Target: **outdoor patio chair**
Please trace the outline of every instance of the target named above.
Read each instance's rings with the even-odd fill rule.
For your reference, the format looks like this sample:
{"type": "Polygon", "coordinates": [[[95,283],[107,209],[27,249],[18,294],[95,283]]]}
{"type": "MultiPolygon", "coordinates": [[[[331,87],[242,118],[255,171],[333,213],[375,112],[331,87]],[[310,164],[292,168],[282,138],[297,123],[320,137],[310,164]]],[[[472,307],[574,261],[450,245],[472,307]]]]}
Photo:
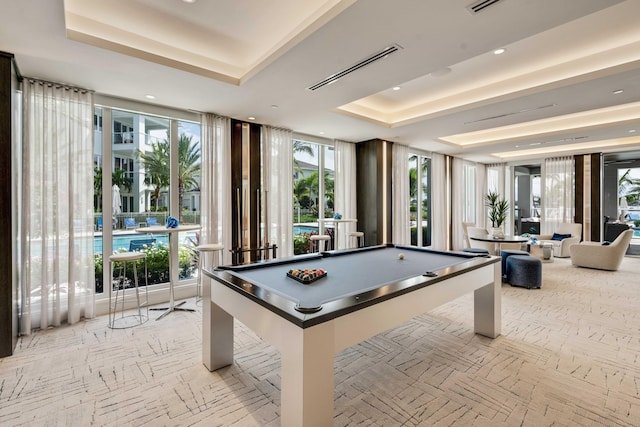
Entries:
{"type": "Polygon", "coordinates": [[[134,229],[138,227],[136,220],[133,218],[125,218],[124,220],[124,224],[126,229],[134,229]]]}
{"type": "Polygon", "coordinates": [[[155,226],[160,225],[155,217],[148,217],[146,220],[147,226],[155,226]]]}
{"type": "Polygon", "coordinates": [[[142,250],[145,246],[148,247],[152,246],[156,241],[156,239],[154,238],[147,238],[145,239],[141,239],[131,240],[129,243],[129,252],[138,251],[142,250]]]}

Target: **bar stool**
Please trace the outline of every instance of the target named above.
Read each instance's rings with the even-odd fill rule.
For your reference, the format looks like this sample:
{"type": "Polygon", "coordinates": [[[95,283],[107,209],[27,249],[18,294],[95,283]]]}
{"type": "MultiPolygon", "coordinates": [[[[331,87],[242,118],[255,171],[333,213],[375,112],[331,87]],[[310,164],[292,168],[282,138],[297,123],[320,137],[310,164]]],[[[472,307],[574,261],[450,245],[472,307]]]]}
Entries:
{"type": "Polygon", "coordinates": [[[196,299],[196,303],[202,299],[201,290],[202,283],[202,279],[203,257],[205,253],[210,253],[218,251],[219,256],[218,258],[218,262],[213,265],[213,267],[217,266],[222,264],[222,257],[223,253],[224,245],[215,243],[209,244],[203,244],[196,247],[199,254],[198,261],[198,275],[197,282],[196,299]]]}
{"type": "Polygon", "coordinates": [[[148,320],[148,279],[147,270],[146,253],[134,251],[130,252],[119,253],[109,256],[111,291],[109,295],[109,322],[108,327],[112,329],[123,329],[141,325],[148,320]],[[130,314],[125,316],[126,276],[126,266],[129,261],[133,264],[134,285],[136,296],[138,314],[130,314]],[[145,279],[145,301],[141,304],[139,292],[137,269],[137,260],[144,260],[145,271],[144,275],[145,279]],[[120,271],[119,280],[116,285],[114,301],[112,306],[113,286],[113,278],[115,267],[115,263],[120,263],[120,271]],[[118,297],[121,298],[121,315],[117,320],[116,317],[118,306],[118,297]],[[146,314],[142,314],[142,307],[146,307],[146,314]],[[117,326],[115,321],[121,321],[122,326],[117,326]],[[135,322],[127,322],[130,318],[135,320],[135,322]],[[120,297],[120,288],[122,288],[122,296],[120,297]]]}
{"type": "Polygon", "coordinates": [[[330,241],[331,237],[328,235],[310,235],[310,241],[315,245],[313,246],[317,248],[316,252],[321,252],[320,247],[320,241],[324,242],[324,250],[326,251],[330,241]]]}
{"type": "Polygon", "coordinates": [[[347,235],[349,242],[350,247],[352,247],[351,244],[352,239],[356,238],[356,247],[360,248],[364,246],[364,232],[358,231],[353,231],[355,232],[351,232],[347,233],[347,235]]]}

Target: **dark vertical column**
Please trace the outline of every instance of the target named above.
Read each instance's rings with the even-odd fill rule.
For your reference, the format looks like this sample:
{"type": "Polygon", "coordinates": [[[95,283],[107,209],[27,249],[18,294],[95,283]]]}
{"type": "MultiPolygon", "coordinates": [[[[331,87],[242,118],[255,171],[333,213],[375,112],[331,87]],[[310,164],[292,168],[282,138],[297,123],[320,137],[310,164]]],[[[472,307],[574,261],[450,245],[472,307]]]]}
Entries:
{"type": "Polygon", "coordinates": [[[367,245],[372,245],[388,243],[392,243],[392,182],[391,178],[392,152],[392,143],[378,139],[361,142],[356,145],[357,179],[357,204],[358,230],[365,232],[365,241],[367,245]]]}
{"type": "Polygon", "coordinates": [[[585,184],[584,179],[584,156],[580,155],[574,156],[575,172],[575,191],[574,198],[575,202],[574,211],[575,211],[574,220],[575,223],[585,224],[584,219],[584,214],[583,207],[585,202],[584,197],[585,184]]]}
{"type": "Polygon", "coordinates": [[[260,176],[261,167],[260,148],[260,125],[232,120],[231,141],[231,180],[232,210],[232,264],[239,264],[257,261],[263,256],[259,250],[260,226],[259,216],[261,199],[260,194],[261,187],[260,176]]]}
{"type": "MultiPolygon", "coordinates": [[[[251,200],[249,213],[250,223],[250,248],[259,248],[261,245],[260,236],[261,190],[261,143],[260,145],[261,126],[250,122],[249,127],[249,145],[250,149],[249,156],[249,161],[251,165],[249,178],[250,200],[251,200]]],[[[263,254],[259,249],[251,252],[251,261],[254,262],[262,259],[263,254]]]]}
{"type": "Polygon", "coordinates": [[[591,171],[590,179],[591,209],[591,241],[600,241],[601,232],[603,227],[604,220],[602,210],[602,182],[601,178],[602,168],[602,153],[596,153],[590,155],[591,171]]]}
{"type": "Polygon", "coordinates": [[[232,264],[241,264],[240,251],[242,244],[241,234],[242,230],[242,208],[243,210],[242,196],[242,122],[231,120],[231,203],[232,225],[232,257],[232,264]]]}
{"type": "Polygon", "coordinates": [[[0,52],[0,218],[3,218],[0,222],[0,358],[12,354],[17,336],[16,283],[14,283],[13,260],[13,251],[14,245],[12,223],[13,214],[12,197],[13,180],[12,175],[12,141],[13,137],[12,126],[13,108],[17,108],[12,101],[15,87],[11,87],[15,78],[13,67],[13,55],[8,53],[0,52]]]}

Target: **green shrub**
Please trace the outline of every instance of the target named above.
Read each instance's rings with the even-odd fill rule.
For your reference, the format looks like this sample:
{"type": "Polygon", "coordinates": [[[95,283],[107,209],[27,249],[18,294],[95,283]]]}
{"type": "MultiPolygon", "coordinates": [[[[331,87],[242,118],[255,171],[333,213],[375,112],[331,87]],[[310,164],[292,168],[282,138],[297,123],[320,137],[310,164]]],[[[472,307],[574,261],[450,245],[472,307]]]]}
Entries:
{"type": "Polygon", "coordinates": [[[311,244],[309,237],[311,236],[307,233],[300,234],[294,235],[294,255],[309,253],[311,244]]]}
{"type": "MultiPolygon", "coordinates": [[[[148,284],[151,285],[169,282],[169,249],[167,245],[159,244],[155,244],[143,249],[143,252],[147,254],[147,272],[148,284]]],[[[192,277],[196,268],[195,264],[192,260],[191,252],[188,247],[181,246],[178,253],[179,279],[187,279],[192,277]]],[[[96,284],[96,293],[101,293],[104,291],[103,276],[103,255],[98,253],[94,255],[94,265],[96,284]]],[[[137,260],[136,265],[139,285],[143,287],[145,283],[144,274],[144,260],[137,260]]],[[[126,272],[127,282],[125,286],[130,286],[133,282],[133,270],[128,263],[126,272]]],[[[117,271],[120,267],[119,263],[115,263],[114,267],[117,271]]],[[[125,252],[124,249],[119,252],[125,252]]]]}

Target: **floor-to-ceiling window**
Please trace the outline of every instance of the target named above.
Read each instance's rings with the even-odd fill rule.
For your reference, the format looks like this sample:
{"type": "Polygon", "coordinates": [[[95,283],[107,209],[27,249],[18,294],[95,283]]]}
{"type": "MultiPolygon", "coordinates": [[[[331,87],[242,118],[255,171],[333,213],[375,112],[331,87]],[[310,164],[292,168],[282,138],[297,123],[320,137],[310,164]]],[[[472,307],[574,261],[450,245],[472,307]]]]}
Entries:
{"type": "Polygon", "coordinates": [[[430,199],[430,159],[425,156],[414,154],[410,154],[408,159],[409,165],[409,188],[411,239],[411,244],[422,247],[431,245],[430,199]]]}
{"type": "MultiPolygon", "coordinates": [[[[146,241],[142,250],[147,253],[149,285],[165,285],[169,279],[169,238],[167,234],[145,234],[135,230],[151,225],[164,225],[170,213],[178,218],[181,224],[200,224],[200,123],[168,117],[102,106],[96,107],[94,121],[94,185],[96,193],[94,204],[95,228],[94,245],[96,273],[96,292],[108,296],[108,288],[104,288],[103,260],[109,253],[126,251],[136,247],[136,243],[146,241]],[[172,151],[177,152],[177,168],[170,169],[172,151]],[[109,212],[104,211],[105,200],[111,200],[109,212]],[[110,171],[110,179],[104,180],[104,171],[110,171]],[[103,189],[103,182],[110,182],[109,186],[103,189]],[[174,202],[171,196],[172,192],[176,194],[174,202]]],[[[199,232],[179,233],[179,280],[192,280],[195,270],[195,247],[198,243],[199,232]]]]}
{"type": "MultiPolygon", "coordinates": [[[[478,193],[477,195],[476,172],[476,168],[475,164],[464,162],[462,166],[462,170],[463,176],[462,175],[463,189],[462,200],[464,200],[462,207],[462,215],[463,213],[462,221],[465,222],[476,223],[477,214],[476,210],[478,193]]],[[[487,178],[489,181],[490,177],[487,178]]]]}
{"type": "MultiPolygon", "coordinates": [[[[334,146],[298,140],[293,140],[294,171],[293,182],[294,254],[301,254],[309,252],[312,248],[309,238],[312,234],[317,234],[319,230],[318,218],[331,217],[333,213],[334,204],[334,146]]],[[[329,226],[324,232],[333,235],[333,229],[329,226]]]]}

